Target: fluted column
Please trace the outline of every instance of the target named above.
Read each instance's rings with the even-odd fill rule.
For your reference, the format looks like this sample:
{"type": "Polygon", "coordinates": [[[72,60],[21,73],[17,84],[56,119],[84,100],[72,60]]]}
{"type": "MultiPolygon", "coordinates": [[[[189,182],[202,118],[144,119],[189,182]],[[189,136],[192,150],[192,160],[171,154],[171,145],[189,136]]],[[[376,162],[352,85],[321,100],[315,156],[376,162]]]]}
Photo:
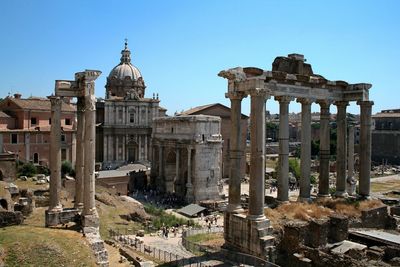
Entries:
{"type": "MultiPolygon", "coordinates": [[[[94,176],[95,168],[95,111],[96,113],[95,104],[96,102],[94,94],[90,94],[85,96],[85,137],[84,145],[85,149],[84,157],[85,157],[84,164],[84,206],[83,215],[97,215],[95,203],[95,174],[94,176]]],[[[91,88],[94,88],[94,82],[88,84],[92,84],[91,88]]]]}
{"type": "Polygon", "coordinates": [[[329,190],[329,174],[330,166],[329,162],[330,158],[330,125],[329,127],[330,119],[330,112],[329,110],[330,106],[330,102],[325,100],[321,100],[317,102],[320,106],[320,152],[319,150],[320,155],[319,178],[319,184],[318,197],[330,197],[329,190]]]}
{"type": "Polygon", "coordinates": [[[84,175],[83,171],[84,165],[84,130],[85,126],[84,107],[84,100],[82,97],[78,97],[77,102],[77,136],[76,140],[77,144],[76,157],[76,165],[75,172],[76,170],[75,185],[75,208],[82,210],[83,206],[84,175]]]}
{"type": "Polygon", "coordinates": [[[62,207],[60,198],[61,188],[61,130],[61,110],[62,100],[60,97],[50,96],[49,98],[51,102],[51,122],[50,149],[50,172],[51,170],[50,179],[50,196],[49,211],[61,211],[62,207]]]}
{"type": "Polygon", "coordinates": [[[349,125],[348,134],[348,157],[347,176],[347,192],[349,195],[353,195],[355,190],[354,191],[355,186],[354,173],[354,125],[349,125]]]}
{"type": "Polygon", "coordinates": [[[249,188],[250,186],[249,213],[248,218],[252,220],[261,220],[265,218],[264,212],[265,192],[265,112],[266,92],[262,89],[253,89],[250,91],[251,99],[251,116],[250,114],[251,126],[250,130],[251,138],[251,154],[250,177],[250,181],[249,188]]]}
{"type": "Polygon", "coordinates": [[[359,186],[359,194],[364,197],[368,198],[370,194],[370,181],[371,159],[371,126],[372,122],[371,120],[371,116],[373,101],[358,101],[357,104],[360,105],[360,145],[359,149],[360,153],[360,163],[359,186]]]}
{"type": "Polygon", "coordinates": [[[230,212],[238,212],[242,210],[241,203],[241,169],[243,158],[243,149],[241,146],[242,141],[241,130],[241,102],[245,95],[244,93],[236,92],[230,92],[225,95],[230,99],[231,105],[231,111],[230,144],[229,153],[230,157],[229,190],[229,197],[227,210],[230,212]]]}
{"type": "Polygon", "coordinates": [[[311,188],[310,181],[311,159],[311,105],[314,100],[303,98],[299,98],[296,102],[300,102],[302,106],[301,113],[301,169],[300,186],[299,201],[306,201],[310,199],[310,194],[311,188]]]}
{"type": "Polygon", "coordinates": [[[348,196],[346,189],[346,170],[347,148],[346,150],[347,142],[347,129],[346,112],[346,108],[348,105],[348,101],[338,101],[334,103],[337,107],[337,145],[336,168],[336,191],[335,195],[338,197],[344,197],[348,196]]]}
{"type": "Polygon", "coordinates": [[[278,186],[277,199],[280,201],[288,201],[289,199],[288,179],[289,169],[289,119],[288,115],[289,111],[289,102],[294,98],[286,96],[279,96],[274,99],[278,101],[280,105],[279,122],[279,158],[278,181],[278,186]]]}

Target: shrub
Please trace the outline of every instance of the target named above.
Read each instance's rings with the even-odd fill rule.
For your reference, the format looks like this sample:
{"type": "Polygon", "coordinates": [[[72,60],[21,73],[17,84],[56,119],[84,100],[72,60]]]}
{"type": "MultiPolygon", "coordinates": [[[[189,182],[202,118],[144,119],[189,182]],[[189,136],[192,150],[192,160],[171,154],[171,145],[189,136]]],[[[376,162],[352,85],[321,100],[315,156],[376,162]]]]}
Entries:
{"type": "Polygon", "coordinates": [[[289,161],[289,168],[290,172],[292,172],[295,177],[295,178],[300,179],[301,173],[299,161],[295,158],[290,158],[289,161]]]}
{"type": "Polygon", "coordinates": [[[34,164],[29,162],[22,165],[19,170],[19,176],[25,176],[30,177],[34,176],[37,172],[37,170],[34,164]]]}
{"type": "Polygon", "coordinates": [[[68,175],[73,176],[75,176],[75,172],[73,168],[72,169],[72,164],[68,161],[63,161],[61,167],[61,172],[63,177],[68,174],[68,175]]]}

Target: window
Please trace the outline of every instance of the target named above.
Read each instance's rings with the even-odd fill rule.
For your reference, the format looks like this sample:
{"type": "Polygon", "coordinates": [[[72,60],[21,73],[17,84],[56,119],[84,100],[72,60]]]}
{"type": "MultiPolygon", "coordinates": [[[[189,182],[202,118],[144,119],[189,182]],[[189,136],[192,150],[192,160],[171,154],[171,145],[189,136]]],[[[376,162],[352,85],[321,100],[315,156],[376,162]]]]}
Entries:
{"type": "Polygon", "coordinates": [[[36,125],[37,123],[37,118],[31,118],[31,125],[36,125]]]}
{"type": "Polygon", "coordinates": [[[18,134],[11,134],[11,144],[17,144],[18,142],[18,134]]]}
{"type": "Polygon", "coordinates": [[[70,118],[66,118],[65,121],[65,125],[71,125],[71,119],[70,118]]]}
{"type": "Polygon", "coordinates": [[[130,123],[134,123],[135,121],[135,114],[134,113],[130,113],[130,123]]]}
{"type": "Polygon", "coordinates": [[[174,128],[172,126],[171,131],[171,133],[174,133],[174,128]]]}
{"type": "Polygon", "coordinates": [[[39,157],[38,153],[34,153],[33,158],[33,162],[36,164],[40,163],[39,162],[39,157]]]}
{"type": "Polygon", "coordinates": [[[66,138],[65,134],[62,134],[61,137],[61,142],[66,142],[66,138]]]}
{"type": "Polygon", "coordinates": [[[48,119],[49,125],[51,125],[51,118],[48,119]]]}

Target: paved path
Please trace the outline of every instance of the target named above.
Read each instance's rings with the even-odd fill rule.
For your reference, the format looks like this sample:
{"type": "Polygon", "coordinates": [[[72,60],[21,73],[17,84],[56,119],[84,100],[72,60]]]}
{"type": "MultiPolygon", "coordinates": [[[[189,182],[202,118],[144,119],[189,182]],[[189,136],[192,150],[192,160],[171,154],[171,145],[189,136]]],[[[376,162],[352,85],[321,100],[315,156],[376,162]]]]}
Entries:
{"type": "Polygon", "coordinates": [[[394,174],[396,175],[382,176],[384,177],[371,178],[371,183],[378,182],[386,182],[391,181],[400,180],[400,174],[394,174]]]}

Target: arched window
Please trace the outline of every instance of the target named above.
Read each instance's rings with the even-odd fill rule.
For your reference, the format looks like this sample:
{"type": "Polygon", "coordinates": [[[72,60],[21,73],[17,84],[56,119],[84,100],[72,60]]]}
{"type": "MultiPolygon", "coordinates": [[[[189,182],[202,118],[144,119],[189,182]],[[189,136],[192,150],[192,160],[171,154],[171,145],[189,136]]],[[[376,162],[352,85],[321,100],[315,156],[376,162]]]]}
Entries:
{"type": "Polygon", "coordinates": [[[39,162],[39,157],[38,153],[34,153],[33,158],[33,160],[34,164],[38,164],[39,162]]]}

